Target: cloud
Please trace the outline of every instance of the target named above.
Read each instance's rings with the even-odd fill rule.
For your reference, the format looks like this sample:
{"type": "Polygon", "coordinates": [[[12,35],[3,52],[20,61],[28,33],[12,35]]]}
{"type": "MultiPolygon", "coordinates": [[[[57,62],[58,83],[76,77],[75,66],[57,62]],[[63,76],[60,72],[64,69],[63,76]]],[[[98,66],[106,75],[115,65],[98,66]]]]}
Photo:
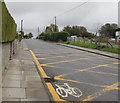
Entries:
{"type": "Polygon", "coordinates": [[[46,26],[50,24],[50,23],[54,23],[54,16],[57,16],[57,23],[60,29],[61,29],[66,25],[81,25],[86,26],[89,31],[93,31],[93,33],[95,29],[94,25],[99,23],[102,24],[109,22],[112,23],[117,23],[118,18],[118,7],[117,2],[95,2],[89,2],[82,6],[71,11],[67,13],[63,13],[65,12],[76,6],[81,4],[83,2],[31,2],[7,2],[7,6],[10,12],[14,18],[18,26],[18,31],[20,28],[20,20],[23,19],[24,21],[24,31],[27,32],[33,32],[36,36],[37,34],[37,29],[39,25],[41,31],[43,31],[45,25],[46,26]]]}

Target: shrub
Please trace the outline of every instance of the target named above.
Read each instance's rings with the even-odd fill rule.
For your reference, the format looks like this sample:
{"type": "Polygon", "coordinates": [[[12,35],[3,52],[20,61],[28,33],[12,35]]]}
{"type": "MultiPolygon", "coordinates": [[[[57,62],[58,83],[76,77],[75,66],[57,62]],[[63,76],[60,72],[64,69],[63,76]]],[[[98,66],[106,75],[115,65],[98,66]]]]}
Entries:
{"type": "Polygon", "coordinates": [[[54,42],[63,41],[67,41],[67,37],[71,35],[70,34],[66,32],[55,32],[51,33],[42,33],[36,38],[41,39],[42,39],[46,41],[56,41],[54,42]]]}
{"type": "Polygon", "coordinates": [[[50,33],[44,33],[43,40],[48,41],[50,41],[51,35],[50,33]]]}
{"type": "Polygon", "coordinates": [[[51,33],[51,40],[54,41],[58,42],[58,41],[62,40],[63,41],[67,41],[67,37],[71,35],[70,34],[66,32],[53,32],[55,33],[51,33]]]}

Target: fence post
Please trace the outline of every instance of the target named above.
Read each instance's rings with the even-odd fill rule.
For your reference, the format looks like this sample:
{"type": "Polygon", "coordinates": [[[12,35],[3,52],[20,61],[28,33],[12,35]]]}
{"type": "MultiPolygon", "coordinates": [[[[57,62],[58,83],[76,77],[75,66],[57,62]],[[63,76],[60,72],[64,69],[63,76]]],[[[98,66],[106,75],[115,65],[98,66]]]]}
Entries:
{"type": "Polygon", "coordinates": [[[12,60],[12,42],[10,42],[10,58],[8,59],[12,60]]]}

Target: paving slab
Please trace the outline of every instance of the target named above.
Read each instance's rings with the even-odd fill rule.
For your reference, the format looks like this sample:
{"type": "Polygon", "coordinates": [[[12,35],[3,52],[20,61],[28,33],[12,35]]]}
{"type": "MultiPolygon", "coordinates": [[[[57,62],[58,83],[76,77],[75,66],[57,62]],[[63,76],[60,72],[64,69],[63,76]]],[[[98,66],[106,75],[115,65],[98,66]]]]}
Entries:
{"type": "Polygon", "coordinates": [[[22,88],[43,88],[44,87],[42,83],[37,81],[22,81],[21,86],[22,84],[22,88]]]}
{"type": "Polygon", "coordinates": [[[9,69],[7,70],[10,70],[13,71],[11,70],[16,71],[21,71],[22,70],[20,66],[10,65],[9,64],[9,69]]]}
{"type": "Polygon", "coordinates": [[[33,71],[24,71],[24,75],[30,76],[34,76],[38,75],[38,74],[37,70],[33,71]]]}
{"type": "Polygon", "coordinates": [[[26,76],[25,79],[27,81],[36,81],[40,82],[41,81],[40,76],[26,76]]]}
{"type": "Polygon", "coordinates": [[[42,102],[51,103],[48,99],[40,98],[34,98],[30,99],[31,98],[27,99],[22,99],[20,100],[24,102],[21,103],[25,103],[26,101],[30,101],[30,103],[38,103],[42,102]]]}
{"type": "Polygon", "coordinates": [[[3,98],[2,98],[2,101],[7,101],[5,102],[10,101],[10,102],[17,101],[17,102],[22,100],[14,98],[13,99],[3,98]]]}
{"type": "Polygon", "coordinates": [[[20,81],[11,80],[13,81],[8,80],[4,80],[3,85],[4,89],[5,87],[9,87],[14,88],[12,87],[16,88],[20,88],[20,81]]]}
{"type": "Polygon", "coordinates": [[[11,98],[9,99],[14,98],[16,98],[14,99],[19,98],[26,98],[25,89],[23,88],[3,88],[2,90],[2,94],[3,98],[11,98]]]}
{"type": "Polygon", "coordinates": [[[7,80],[18,80],[18,81],[22,80],[22,75],[8,75],[10,74],[6,75],[4,79],[7,80]]]}
{"type": "Polygon", "coordinates": [[[21,60],[21,62],[25,65],[30,65],[34,64],[34,62],[30,60],[21,60]]]}
{"type": "Polygon", "coordinates": [[[46,101],[48,101],[47,94],[48,93],[45,93],[43,88],[28,88],[26,89],[27,95],[27,99],[32,98],[38,98],[42,100],[44,99],[46,101]]]}
{"type": "Polygon", "coordinates": [[[12,75],[12,74],[15,75],[21,75],[22,73],[22,71],[18,70],[14,69],[16,70],[10,69],[7,71],[7,74],[12,75]]]}
{"type": "Polygon", "coordinates": [[[9,63],[8,69],[6,71],[6,75],[4,76],[2,88],[2,97],[3,101],[8,102],[6,101],[11,101],[11,102],[12,103],[12,101],[27,101],[29,102],[33,101],[32,103],[35,101],[50,101],[49,97],[46,91],[39,74],[37,70],[36,66],[30,53],[23,40],[21,43],[21,47],[19,47],[19,52],[15,55],[14,55],[12,60],[9,63]]]}

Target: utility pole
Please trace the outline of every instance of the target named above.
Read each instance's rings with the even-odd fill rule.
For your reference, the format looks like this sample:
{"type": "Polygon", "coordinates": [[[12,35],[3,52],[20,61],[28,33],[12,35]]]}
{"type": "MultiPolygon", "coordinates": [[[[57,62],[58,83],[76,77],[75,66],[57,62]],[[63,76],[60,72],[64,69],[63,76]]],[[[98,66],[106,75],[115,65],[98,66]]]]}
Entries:
{"type": "Polygon", "coordinates": [[[21,34],[23,31],[23,20],[21,20],[21,34]]]}
{"type": "Polygon", "coordinates": [[[20,30],[21,34],[21,39],[22,39],[24,35],[23,28],[23,20],[21,20],[21,32],[20,30]]]}
{"type": "Polygon", "coordinates": [[[56,15],[55,17],[55,33],[56,31],[56,15]]]}
{"type": "Polygon", "coordinates": [[[38,37],[39,35],[39,26],[38,28],[38,37]]]}
{"type": "Polygon", "coordinates": [[[46,26],[44,26],[44,32],[46,32],[46,26]]]}

